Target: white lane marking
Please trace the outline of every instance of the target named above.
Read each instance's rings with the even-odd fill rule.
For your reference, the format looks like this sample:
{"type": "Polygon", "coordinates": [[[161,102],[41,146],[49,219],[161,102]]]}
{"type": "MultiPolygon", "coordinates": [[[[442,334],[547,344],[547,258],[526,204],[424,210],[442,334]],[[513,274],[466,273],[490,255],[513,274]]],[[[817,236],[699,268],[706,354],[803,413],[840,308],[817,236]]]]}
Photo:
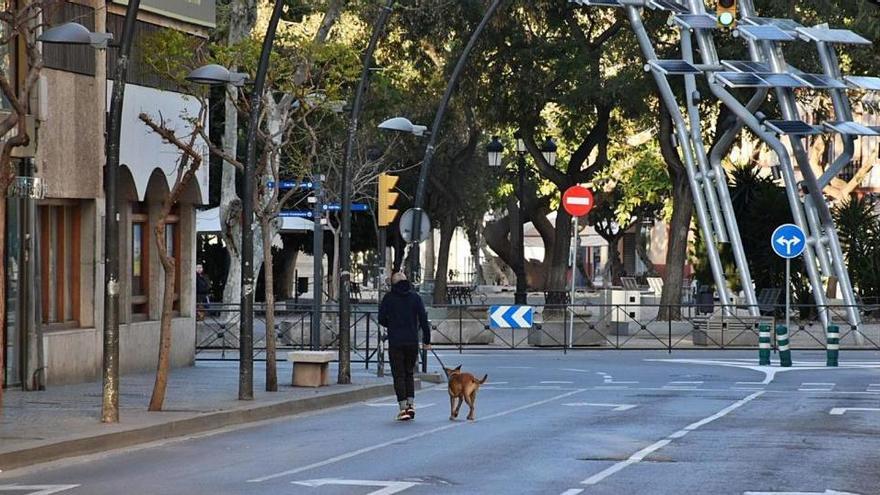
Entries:
{"type": "MultiPolygon", "coordinates": [[[[364,405],[371,407],[398,407],[399,405],[396,401],[391,403],[365,403],[364,405]]],[[[426,404],[416,404],[417,409],[423,409],[437,405],[434,403],[428,403],[426,404]]]]}
{"type": "MultiPolygon", "coordinates": [[[[297,468],[249,480],[248,483],[258,483],[298,473],[329,465],[390,446],[399,444],[447,430],[470,424],[465,422],[455,422],[407,436],[355,450],[321,461],[297,468]]],[[[479,421],[486,421],[498,418],[543,405],[586,391],[587,389],[581,388],[545,399],[520,406],[483,417],[479,421]]]]}
{"type": "Polygon", "coordinates": [[[592,403],[577,402],[575,403],[570,403],[562,404],[563,406],[574,407],[609,407],[616,411],[624,411],[632,409],[637,407],[637,405],[625,404],[592,403]]]}
{"type": "Polygon", "coordinates": [[[591,372],[587,370],[575,369],[568,368],[564,368],[559,370],[562,371],[575,372],[584,373],[589,373],[591,372]]]}
{"type": "Polygon", "coordinates": [[[721,359],[717,360],[699,359],[645,359],[645,361],[656,362],[677,363],[732,367],[743,369],[747,369],[765,374],[765,379],[761,383],[766,385],[771,383],[775,378],[776,374],[784,372],[812,370],[834,372],[846,369],[871,369],[880,368],[880,362],[851,362],[841,363],[839,367],[827,367],[824,362],[803,362],[795,363],[793,367],[788,367],[784,368],[780,367],[754,365],[748,364],[754,360],[740,359],[721,359]]]}
{"type": "Polygon", "coordinates": [[[542,381],[539,383],[544,384],[573,384],[573,382],[571,381],[542,381]]]}
{"type": "Polygon", "coordinates": [[[699,385],[705,383],[702,381],[671,381],[670,384],[674,384],[693,385],[699,385]]]}
{"type": "Polygon", "coordinates": [[[833,387],[837,384],[833,383],[819,382],[804,382],[803,381],[802,386],[829,386],[833,387]]]}
{"type": "Polygon", "coordinates": [[[829,413],[831,415],[842,415],[849,411],[872,412],[880,412],[880,408],[832,408],[829,413]]]}
{"type": "Polygon", "coordinates": [[[493,381],[492,384],[497,385],[502,385],[507,384],[510,382],[504,381],[493,381]]]}
{"type": "Polygon", "coordinates": [[[601,390],[622,390],[630,388],[627,386],[608,386],[602,385],[604,386],[598,386],[594,387],[594,389],[601,390]]]}
{"type": "Polygon", "coordinates": [[[583,489],[569,489],[562,493],[561,495],[577,495],[583,492],[583,489]]]}
{"type": "Polygon", "coordinates": [[[11,485],[0,485],[0,491],[12,491],[21,492],[27,490],[35,490],[24,493],[19,494],[21,495],[50,495],[73,489],[81,486],[77,484],[67,485],[21,485],[13,484],[11,485]]]}
{"type": "Polygon", "coordinates": [[[756,492],[752,491],[744,492],[744,495],[859,495],[854,493],[848,492],[844,492],[833,490],[826,489],[824,492],[756,492]]]}
{"type": "Polygon", "coordinates": [[[292,482],[292,484],[310,487],[319,487],[327,485],[357,486],[380,487],[384,488],[371,492],[367,495],[392,495],[421,484],[416,482],[396,481],[351,480],[339,479],[314,479],[316,480],[296,481],[292,482]]]}
{"type": "Polygon", "coordinates": [[[640,462],[649,455],[661,449],[670,443],[675,439],[683,437],[690,432],[727,415],[751,401],[764,394],[764,391],[758,391],[730,405],[713,415],[691,424],[667,437],[637,452],[627,459],[617,463],[606,469],[582,481],[581,484],[588,485],[594,485],[625,468],[630,465],[640,462]]]}

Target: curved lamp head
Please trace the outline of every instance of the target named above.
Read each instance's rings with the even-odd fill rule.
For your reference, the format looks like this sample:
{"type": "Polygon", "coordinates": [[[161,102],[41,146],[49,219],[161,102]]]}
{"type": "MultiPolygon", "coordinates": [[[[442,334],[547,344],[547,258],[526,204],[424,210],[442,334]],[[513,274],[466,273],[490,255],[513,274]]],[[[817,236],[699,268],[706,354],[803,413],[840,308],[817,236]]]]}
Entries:
{"type": "Polygon", "coordinates": [[[493,136],[492,140],[487,144],[486,149],[488,157],[489,167],[497,167],[501,166],[504,147],[498,136],[493,136]]]}
{"type": "Polygon", "coordinates": [[[557,147],[556,143],[551,139],[553,138],[548,137],[541,147],[541,152],[544,158],[552,168],[555,165],[557,157],[557,147]]]}
{"type": "Polygon", "coordinates": [[[247,75],[242,73],[230,72],[227,68],[217,64],[210,64],[198,68],[192,71],[186,76],[186,80],[197,84],[210,85],[222,85],[231,84],[239,87],[244,85],[247,75]]]}
{"type": "Polygon", "coordinates": [[[378,128],[382,130],[395,132],[406,133],[419,137],[424,136],[427,132],[427,127],[413,124],[409,119],[402,117],[396,117],[387,120],[379,124],[378,128]]]}
{"type": "Polygon", "coordinates": [[[44,43],[78,45],[89,45],[98,48],[106,48],[109,42],[113,37],[111,33],[93,33],[81,24],[74,22],[70,22],[44,30],[37,40],[44,43]]]}

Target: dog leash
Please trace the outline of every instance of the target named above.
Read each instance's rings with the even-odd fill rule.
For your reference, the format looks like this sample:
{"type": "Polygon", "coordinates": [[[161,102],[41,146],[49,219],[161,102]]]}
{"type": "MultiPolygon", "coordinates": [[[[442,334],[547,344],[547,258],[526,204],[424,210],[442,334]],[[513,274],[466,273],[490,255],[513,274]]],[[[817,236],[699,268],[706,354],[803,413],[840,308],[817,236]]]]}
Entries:
{"type": "Polygon", "coordinates": [[[430,349],[433,354],[440,364],[442,368],[444,371],[445,373],[446,368],[445,364],[442,361],[439,356],[433,348],[432,346],[430,349]]]}

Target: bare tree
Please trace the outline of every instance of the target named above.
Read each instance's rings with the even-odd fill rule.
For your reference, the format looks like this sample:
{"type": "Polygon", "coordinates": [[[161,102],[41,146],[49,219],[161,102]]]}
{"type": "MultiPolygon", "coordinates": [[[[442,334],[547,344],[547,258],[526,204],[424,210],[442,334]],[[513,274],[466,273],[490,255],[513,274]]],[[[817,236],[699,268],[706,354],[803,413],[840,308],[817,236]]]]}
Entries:
{"type": "Polygon", "coordinates": [[[164,200],[157,220],[153,227],[155,243],[164,272],[164,284],[160,328],[160,342],[156,377],[149,407],[149,411],[162,411],[169,374],[172,339],[171,327],[173,311],[175,281],[178,275],[177,261],[167,248],[166,225],[172,210],[178,202],[182,194],[193,180],[203,161],[203,154],[196,148],[206,121],[207,105],[204,100],[200,99],[201,106],[197,118],[188,119],[192,128],[188,135],[180,137],[160,114],[158,121],[143,112],[138,116],[152,131],[161,137],[163,141],[176,147],[180,153],[174,181],[169,193],[164,200]]]}

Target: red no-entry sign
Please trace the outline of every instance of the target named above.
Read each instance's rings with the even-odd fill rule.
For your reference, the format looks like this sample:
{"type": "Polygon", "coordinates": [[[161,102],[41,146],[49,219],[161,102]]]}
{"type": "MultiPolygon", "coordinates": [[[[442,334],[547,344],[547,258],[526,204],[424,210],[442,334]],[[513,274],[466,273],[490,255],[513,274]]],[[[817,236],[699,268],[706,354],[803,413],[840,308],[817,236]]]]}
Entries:
{"type": "Polygon", "coordinates": [[[575,185],[565,191],[562,199],[564,210],[574,217],[581,217],[587,215],[593,207],[594,204],[592,191],[584,187],[575,185]]]}

